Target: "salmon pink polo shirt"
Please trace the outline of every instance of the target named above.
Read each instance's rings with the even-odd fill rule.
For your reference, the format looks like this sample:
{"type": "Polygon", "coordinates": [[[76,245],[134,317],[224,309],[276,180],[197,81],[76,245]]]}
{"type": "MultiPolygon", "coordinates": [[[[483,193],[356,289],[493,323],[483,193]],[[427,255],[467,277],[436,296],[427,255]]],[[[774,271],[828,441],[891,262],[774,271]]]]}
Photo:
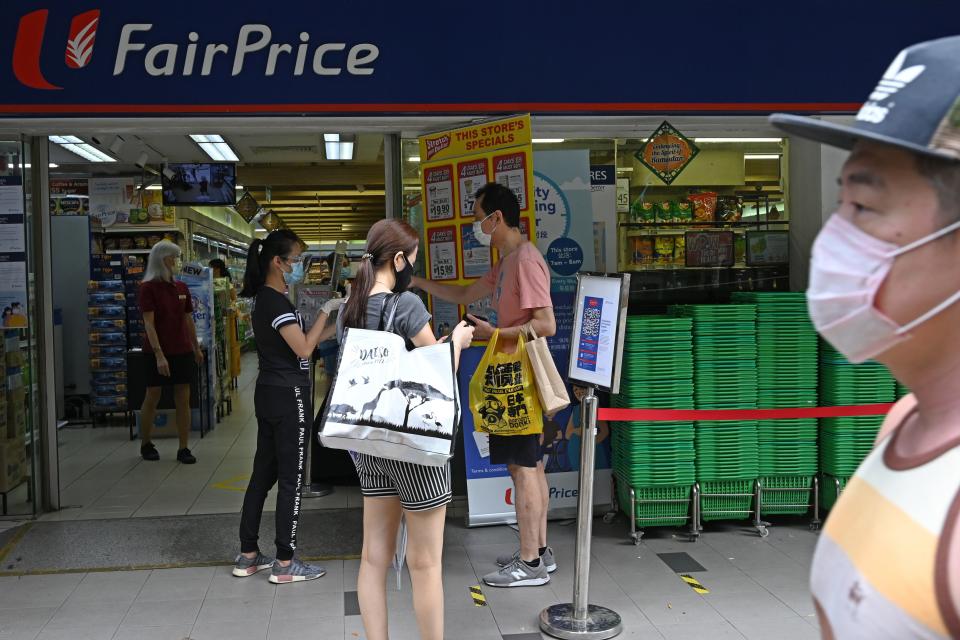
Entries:
{"type": "Polygon", "coordinates": [[[533,310],[539,308],[552,308],[549,268],[539,250],[531,242],[526,242],[515,250],[501,259],[482,279],[493,288],[492,299],[492,307],[497,313],[497,328],[507,328],[523,325],[532,319],[533,310]]]}

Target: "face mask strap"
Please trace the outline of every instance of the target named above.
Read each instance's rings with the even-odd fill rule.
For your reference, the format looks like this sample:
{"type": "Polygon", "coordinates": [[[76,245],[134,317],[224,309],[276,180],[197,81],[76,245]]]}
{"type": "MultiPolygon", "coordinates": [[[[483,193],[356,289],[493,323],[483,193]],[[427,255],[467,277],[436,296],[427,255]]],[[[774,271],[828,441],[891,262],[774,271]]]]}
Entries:
{"type": "Polygon", "coordinates": [[[892,257],[897,257],[934,241],[955,231],[960,228],[960,220],[959,220],[933,233],[898,249],[891,254],[892,257]]]}
{"type": "Polygon", "coordinates": [[[960,300],[960,291],[958,291],[916,319],[901,327],[896,331],[899,336],[907,333],[939,314],[960,300]]]}

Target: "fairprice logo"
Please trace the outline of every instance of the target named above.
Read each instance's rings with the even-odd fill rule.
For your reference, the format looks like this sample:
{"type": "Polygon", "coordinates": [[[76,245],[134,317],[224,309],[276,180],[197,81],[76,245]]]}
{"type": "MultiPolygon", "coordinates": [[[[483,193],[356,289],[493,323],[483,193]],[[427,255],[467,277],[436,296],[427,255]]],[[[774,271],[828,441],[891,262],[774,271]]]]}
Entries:
{"type": "MultiPolygon", "coordinates": [[[[40,58],[49,10],[43,9],[26,14],[20,19],[13,54],[13,68],[16,78],[24,85],[32,88],[44,90],[58,90],[63,88],[47,82],[40,67],[40,58]]],[[[93,54],[101,10],[95,9],[78,14],[73,17],[65,51],[65,64],[72,69],[82,69],[88,65],[93,54]]]]}
{"type": "MultiPolygon", "coordinates": [[[[150,37],[155,27],[154,23],[129,23],[121,26],[111,75],[118,76],[140,69],[148,76],[155,77],[230,75],[234,77],[248,70],[256,71],[266,77],[280,75],[299,77],[311,72],[317,76],[371,76],[375,73],[374,63],[380,55],[379,47],[371,43],[321,42],[313,43],[309,32],[302,30],[292,42],[275,42],[272,29],[267,24],[244,24],[229,42],[204,41],[199,31],[188,31],[172,42],[150,37]]],[[[40,9],[21,16],[14,45],[13,70],[18,81],[28,87],[41,90],[59,90],[64,88],[53,84],[46,79],[41,68],[41,55],[50,10],[40,9]]],[[[99,8],[74,15],[65,48],[64,61],[69,69],[83,69],[91,63],[101,15],[99,8]]]]}

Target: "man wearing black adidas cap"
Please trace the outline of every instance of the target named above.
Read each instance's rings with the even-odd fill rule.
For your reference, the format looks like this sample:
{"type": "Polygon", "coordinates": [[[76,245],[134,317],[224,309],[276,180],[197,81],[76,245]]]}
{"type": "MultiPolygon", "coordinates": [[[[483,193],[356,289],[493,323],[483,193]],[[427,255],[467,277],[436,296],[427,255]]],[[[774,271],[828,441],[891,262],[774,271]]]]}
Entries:
{"type": "Polygon", "coordinates": [[[837,212],[826,223],[814,244],[807,297],[810,313],[818,332],[853,363],[875,358],[889,367],[900,382],[914,391],[895,406],[882,426],[874,452],[862,463],[830,515],[814,556],[811,584],[823,638],[856,639],[960,638],[960,303],[960,76],[960,36],[918,44],[897,55],[850,127],[779,113],[770,122],[789,134],[852,150],[840,178],[841,194],[837,212]]]}

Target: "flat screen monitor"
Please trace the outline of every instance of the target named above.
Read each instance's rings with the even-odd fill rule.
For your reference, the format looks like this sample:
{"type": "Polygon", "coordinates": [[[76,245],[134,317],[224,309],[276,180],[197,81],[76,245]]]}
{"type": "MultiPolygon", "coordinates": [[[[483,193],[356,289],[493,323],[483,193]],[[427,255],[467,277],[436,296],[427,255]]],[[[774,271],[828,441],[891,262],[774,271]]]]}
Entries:
{"type": "Polygon", "coordinates": [[[214,163],[171,163],[166,165],[162,174],[163,204],[169,206],[197,205],[216,206],[233,206],[236,202],[236,165],[232,163],[214,163]]]}

